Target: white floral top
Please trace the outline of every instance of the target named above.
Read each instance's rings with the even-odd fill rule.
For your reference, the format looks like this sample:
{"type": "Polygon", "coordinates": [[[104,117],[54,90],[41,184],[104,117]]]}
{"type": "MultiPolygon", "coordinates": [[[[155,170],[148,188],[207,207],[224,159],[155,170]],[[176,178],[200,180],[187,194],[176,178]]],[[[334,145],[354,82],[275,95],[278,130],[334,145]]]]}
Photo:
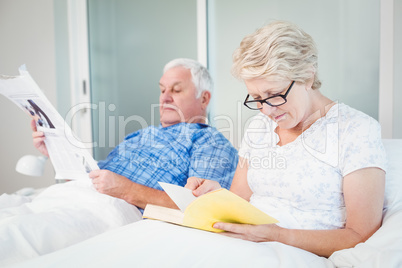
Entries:
{"type": "Polygon", "coordinates": [[[334,104],[325,116],[319,119],[292,142],[283,146],[278,146],[279,137],[274,131],[278,124],[261,113],[254,117],[245,133],[239,155],[247,160],[249,165],[247,177],[249,186],[253,192],[250,202],[255,206],[278,219],[282,227],[304,229],[333,229],[345,227],[346,213],[342,189],[343,177],[356,170],[368,167],[376,167],[386,170],[386,155],[381,139],[381,132],[379,123],[371,117],[344,104],[334,104]]]}

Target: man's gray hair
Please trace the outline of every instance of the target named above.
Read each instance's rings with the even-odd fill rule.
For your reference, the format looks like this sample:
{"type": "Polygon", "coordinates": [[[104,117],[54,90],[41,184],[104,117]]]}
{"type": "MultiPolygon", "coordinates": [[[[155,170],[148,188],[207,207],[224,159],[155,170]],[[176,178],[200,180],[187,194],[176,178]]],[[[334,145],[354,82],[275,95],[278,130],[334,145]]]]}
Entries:
{"type": "Polygon", "coordinates": [[[190,70],[192,77],[192,81],[195,86],[197,91],[196,96],[198,98],[200,97],[202,92],[206,90],[208,91],[212,91],[213,83],[212,79],[206,67],[205,67],[197,61],[191,59],[183,58],[179,58],[171,61],[166,64],[163,70],[163,74],[170,69],[176,67],[182,67],[190,70]]]}

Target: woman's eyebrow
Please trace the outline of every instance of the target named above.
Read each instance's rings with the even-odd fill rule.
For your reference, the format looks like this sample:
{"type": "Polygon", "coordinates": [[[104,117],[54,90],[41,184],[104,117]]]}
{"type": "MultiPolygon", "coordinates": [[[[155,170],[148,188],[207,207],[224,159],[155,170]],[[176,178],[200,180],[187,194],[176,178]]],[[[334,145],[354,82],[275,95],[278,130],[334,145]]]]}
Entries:
{"type": "Polygon", "coordinates": [[[271,89],[267,89],[262,92],[267,95],[263,97],[258,94],[248,94],[254,99],[263,99],[277,95],[278,95],[287,89],[288,88],[283,88],[279,90],[276,88],[277,89],[273,89],[269,88],[271,89]],[[269,91],[274,91],[274,93],[270,93],[269,91]]]}
{"type": "Polygon", "coordinates": [[[263,92],[265,93],[269,93],[269,91],[273,91],[275,93],[270,93],[271,96],[280,94],[281,93],[285,91],[286,89],[287,91],[287,87],[284,87],[280,89],[277,88],[267,89],[263,92]]]}

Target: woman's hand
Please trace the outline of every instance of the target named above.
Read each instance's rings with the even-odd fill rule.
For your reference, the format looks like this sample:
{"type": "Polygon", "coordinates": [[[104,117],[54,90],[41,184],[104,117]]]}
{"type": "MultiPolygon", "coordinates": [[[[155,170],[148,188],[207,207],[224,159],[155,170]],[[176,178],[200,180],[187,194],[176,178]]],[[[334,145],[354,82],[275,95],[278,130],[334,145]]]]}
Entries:
{"type": "Polygon", "coordinates": [[[220,189],[221,187],[219,183],[215,181],[199,178],[195,177],[192,177],[188,178],[187,183],[184,187],[192,190],[193,195],[197,197],[214,190],[220,189]]]}
{"type": "Polygon", "coordinates": [[[48,151],[45,142],[44,144],[45,136],[43,132],[38,132],[37,129],[35,120],[32,120],[31,123],[31,128],[33,132],[32,134],[34,147],[38,149],[40,153],[41,153],[46,156],[49,157],[48,151]]]}
{"type": "Polygon", "coordinates": [[[280,233],[282,228],[275,224],[254,225],[246,224],[239,224],[218,222],[213,225],[214,228],[220,229],[226,231],[220,234],[227,236],[255,242],[260,242],[279,241],[280,233]]]}

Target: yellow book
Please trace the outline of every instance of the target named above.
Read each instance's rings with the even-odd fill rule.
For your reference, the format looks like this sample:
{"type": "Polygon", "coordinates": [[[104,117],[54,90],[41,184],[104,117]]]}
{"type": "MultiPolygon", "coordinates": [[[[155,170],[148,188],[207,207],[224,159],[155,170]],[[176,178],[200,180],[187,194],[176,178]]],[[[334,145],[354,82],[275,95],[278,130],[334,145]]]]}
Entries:
{"type": "Polygon", "coordinates": [[[153,205],[147,205],[144,211],[143,218],[155,219],[189,227],[215,232],[221,232],[223,231],[212,227],[214,223],[219,222],[254,224],[266,224],[277,223],[277,220],[258,209],[242,198],[231,192],[222,188],[203,195],[197,198],[193,196],[190,190],[176,185],[160,183],[165,191],[172,199],[180,209],[174,209],[153,205]]]}

